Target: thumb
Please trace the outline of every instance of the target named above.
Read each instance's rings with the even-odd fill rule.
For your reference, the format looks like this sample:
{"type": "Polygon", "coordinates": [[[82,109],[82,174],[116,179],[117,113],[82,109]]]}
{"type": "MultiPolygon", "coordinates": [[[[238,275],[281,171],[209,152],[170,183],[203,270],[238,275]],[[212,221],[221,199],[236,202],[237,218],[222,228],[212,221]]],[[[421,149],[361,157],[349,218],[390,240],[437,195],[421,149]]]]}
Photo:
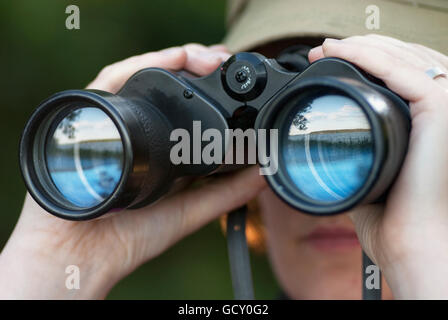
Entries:
{"type": "Polygon", "coordinates": [[[206,183],[196,188],[190,188],[160,201],[152,206],[127,212],[126,219],[133,226],[128,226],[133,232],[133,239],[144,248],[140,255],[140,259],[145,261],[159,254],[179,240],[210,222],[223,214],[239,207],[253,199],[266,185],[265,179],[259,174],[258,166],[253,167],[212,179],[206,183]]]}
{"type": "Polygon", "coordinates": [[[383,209],[384,204],[373,204],[369,205],[366,205],[359,207],[355,210],[348,211],[348,215],[353,222],[355,226],[356,232],[362,248],[363,250],[375,264],[378,264],[378,251],[379,247],[378,242],[381,237],[379,234],[380,230],[379,226],[381,218],[381,213],[383,209]]]}

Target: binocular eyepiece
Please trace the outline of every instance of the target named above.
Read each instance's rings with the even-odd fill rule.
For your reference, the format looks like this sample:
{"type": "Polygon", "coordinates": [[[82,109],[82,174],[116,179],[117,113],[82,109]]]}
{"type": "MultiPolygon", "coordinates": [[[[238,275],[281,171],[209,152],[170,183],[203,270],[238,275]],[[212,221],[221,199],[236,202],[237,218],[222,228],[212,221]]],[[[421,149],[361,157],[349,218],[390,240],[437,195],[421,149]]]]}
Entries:
{"type": "Polygon", "coordinates": [[[381,200],[398,174],[406,153],[411,123],[407,103],[379,82],[344,60],[328,58],[317,61],[301,72],[289,72],[276,61],[255,53],[237,53],[208,76],[199,78],[181,72],[177,73],[157,68],[144,69],[132,76],[117,94],[96,90],[70,90],[56,93],[41,103],[26,124],[20,143],[20,167],[28,191],[44,210],[64,219],[83,220],[95,218],[107,213],[126,208],[137,208],[151,204],[192,178],[230,170],[258,162],[272,190],[288,204],[301,211],[316,215],[329,215],[345,211],[357,205],[381,200]]]}

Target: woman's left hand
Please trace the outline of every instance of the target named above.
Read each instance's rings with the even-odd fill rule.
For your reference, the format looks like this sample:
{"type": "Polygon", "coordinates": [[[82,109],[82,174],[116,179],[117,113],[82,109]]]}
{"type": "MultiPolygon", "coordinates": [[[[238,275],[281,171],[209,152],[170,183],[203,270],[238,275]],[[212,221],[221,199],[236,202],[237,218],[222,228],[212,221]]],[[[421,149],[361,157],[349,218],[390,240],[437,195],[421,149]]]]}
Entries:
{"type": "Polygon", "coordinates": [[[424,72],[430,68],[438,67],[448,74],[448,57],[438,52],[418,44],[407,43],[388,37],[376,35],[350,37],[342,40],[327,39],[322,45],[310,51],[309,58],[311,62],[326,57],[335,57],[347,60],[376,77],[384,81],[388,88],[410,102],[412,125],[408,152],[399,175],[392,188],[381,214],[372,214],[372,210],[353,211],[350,215],[356,226],[359,239],[364,250],[378,265],[383,272],[395,298],[448,298],[448,79],[443,76],[433,79],[424,72]]]}

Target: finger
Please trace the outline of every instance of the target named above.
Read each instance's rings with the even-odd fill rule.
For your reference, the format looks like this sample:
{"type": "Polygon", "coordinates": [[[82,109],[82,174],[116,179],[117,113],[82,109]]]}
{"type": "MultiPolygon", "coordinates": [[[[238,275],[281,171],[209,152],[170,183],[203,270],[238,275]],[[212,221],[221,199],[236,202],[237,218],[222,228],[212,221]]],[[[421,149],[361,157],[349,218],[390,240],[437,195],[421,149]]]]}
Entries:
{"type": "Polygon", "coordinates": [[[380,260],[378,249],[380,247],[378,241],[381,241],[378,234],[383,216],[384,204],[369,204],[357,208],[348,212],[348,215],[355,225],[355,229],[363,250],[377,265],[380,260]]]}
{"type": "Polygon", "coordinates": [[[368,36],[355,36],[344,39],[344,43],[345,42],[369,46],[373,46],[377,48],[382,50],[398,59],[423,71],[427,70],[430,67],[439,64],[435,61],[433,61],[432,57],[428,58],[427,56],[418,53],[405,43],[401,41],[387,37],[378,37],[375,35],[370,35],[368,36]]]}
{"type": "Polygon", "coordinates": [[[440,76],[434,79],[440,86],[441,84],[441,86],[448,94],[448,77],[446,76],[440,76]]]}
{"type": "Polygon", "coordinates": [[[387,36],[371,33],[373,34],[369,34],[365,35],[365,37],[377,39],[382,41],[385,42],[399,46],[403,46],[407,43],[396,38],[394,38],[387,36]]]}
{"type": "MultiPolygon", "coordinates": [[[[448,92],[448,72],[440,68],[444,74],[440,75],[437,76],[432,78],[434,82],[438,84],[441,88],[447,92],[448,92]]],[[[431,78],[432,76],[427,75],[431,78]]]]}
{"type": "Polygon", "coordinates": [[[225,46],[221,44],[218,44],[210,46],[206,46],[201,44],[195,43],[191,43],[184,45],[184,47],[188,53],[196,53],[198,54],[207,52],[212,53],[216,52],[221,53],[225,53],[229,54],[229,53],[225,46]]]}
{"type": "MultiPolygon", "coordinates": [[[[444,65],[437,60],[422,48],[418,48],[399,40],[389,37],[376,35],[372,34],[367,36],[355,36],[344,39],[344,42],[356,43],[367,46],[373,46],[410,65],[414,67],[422,72],[426,72],[429,68],[438,67],[445,72],[446,72],[444,65]]],[[[432,79],[444,88],[448,88],[448,79],[442,76],[432,79]]]]}
{"type": "Polygon", "coordinates": [[[260,176],[258,167],[254,167],[215,179],[205,185],[195,189],[190,189],[175,195],[148,208],[141,209],[126,213],[126,219],[132,223],[133,236],[137,237],[136,242],[152,244],[157,243],[155,247],[148,247],[144,254],[144,259],[150,259],[150,255],[154,255],[154,250],[161,252],[182,238],[200,228],[223,214],[243,205],[255,197],[266,185],[264,178],[260,176]],[[162,237],[156,229],[162,227],[156,221],[169,220],[162,225],[168,226],[162,237]],[[153,235],[157,235],[158,239],[153,239],[153,235]]]}
{"type": "Polygon", "coordinates": [[[221,44],[217,44],[209,46],[209,49],[215,51],[219,51],[227,53],[231,53],[230,52],[225,45],[221,44]]]}
{"type": "Polygon", "coordinates": [[[194,52],[201,52],[208,51],[209,49],[208,47],[202,44],[198,43],[187,43],[189,44],[185,44],[184,47],[187,51],[194,52]]]}
{"type": "MultiPolygon", "coordinates": [[[[444,70],[443,66],[439,61],[434,59],[435,55],[429,57],[422,53],[418,53],[417,51],[423,51],[419,49],[417,50],[414,48],[410,49],[411,46],[400,48],[406,43],[395,39],[383,36],[375,35],[371,35],[367,36],[357,36],[344,39],[344,41],[368,45],[373,45],[396,57],[398,59],[414,66],[424,73],[429,67],[438,66],[444,70]],[[410,51],[414,52],[411,54],[408,52],[410,51]],[[375,41],[371,39],[376,39],[375,41]],[[371,38],[367,39],[367,37],[371,38]]],[[[308,56],[311,63],[317,60],[325,57],[324,51],[322,46],[318,46],[310,51],[308,56]]],[[[448,79],[445,77],[438,77],[434,80],[446,90],[448,87],[448,79]]],[[[423,47],[426,49],[430,50],[429,48],[423,47]]],[[[438,53],[438,54],[443,56],[442,54],[438,53]]]]}
{"type": "MultiPolygon", "coordinates": [[[[414,46],[397,39],[392,38],[375,34],[371,34],[366,36],[355,36],[349,37],[343,40],[346,43],[357,43],[366,45],[375,46],[394,56],[403,60],[412,65],[424,70],[431,66],[441,66],[442,64],[434,59],[432,56],[428,56],[426,53],[422,53],[422,50],[416,50],[414,46]]],[[[325,57],[322,46],[318,46],[310,51],[309,55],[310,63],[325,57]]],[[[332,39],[327,39],[331,41],[332,39]]]]}
{"type": "Polygon", "coordinates": [[[185,64],[185,69],[190,72],[202,76],[206,75],[214,71],[222,62],[227,60],[231,54],[217,50],[212,50],[206,47],[195,44],[189,44],[184,47],[187,53],[187,60],[185,64]]]}
{"type": "Polygon", "coordinates": [[[434,81],[423,72],[404,62],[400,59],[374,46],[368,46],[356,43],[344,42],[344,40],[326,40],[322,46],[322,52],[325,57],[337,57],[348,61],[356,65],[362,69],[385,82],[390,89],[405,99],[414,102],[421,100],[430,92],[434,89],[434,81]]]}
{"type": "Polygon", "coordinates": [[[445,68],[447,71],[448,69],[448,56],[445,55],[437,51],[422,45],[414,43],[410,43],[411,46],[425,51],[426,52],[436,60],[440,62],[445,68]]]}
{"type": "MultiPolygon", "coordinates": [[[[441,57],[436,58],[434,53],[430,54],[429,48],[419,45],[415,45],[393,38],[375,34],[371,34],[364,36],[355,36],[344,39],[344,41],[356,43],[373,46],[379,48],[401,60],[415,67],[425,73],[429,68],[438,67],[445,72],[448,72],[445,66],[441,61],[441,57]]],[[[433,79],[444,88],[448,88],[448,79],[445,77],[438,77],[433,79]]],[[[440,52],[439,55],[443,56],[440,52]]],[[[436,53],[436,51],[432,50],[436,53]]]]}
{"type": "Polygon", "coordinates": [[[311,49],[308,54],[308,59],[310,63],[312,63],[316,61],[325,57],[323,50],[322,45],[321,45],[311,49]]]}
{"type": "Polygon", "coordinates": [[[377,43],[386,43],[399,49],[403,49],[400,52],[400,56],[407,55],[411,56],[415,56],[422,61],[424,61],[426,65],[432,67],[437,66],[447,72],[448,64],[448,58],[442,54],[436,51],[421,45],[410,43],[405,42],[397,39],[375,34],[371,34],[366,36],[366,38],[375,39],[377,43]]]}
{"type": "Polygon", "coordinates": [[[377,43],[386,43],[393,46],[404,49],[409,50],[409,43],[403,41],[398,39],[382,35],[376,34],[369,34],[365,36],[363,36],[363,37],[376,40],[377,43]]]}
{"type": "MultiPolygon", "coordinates": [[[[409,43],[401,41],[397,39],[375,34],[373,34],[366,36],[376,39],[395,45],[396,47],[404,49],[401,54],[411,53],[414,55],[419,57],[421,61],[423,61],[421,68],[424,72],[430,68],[437,67],[444,71],[444,72],[448,73],[448,57],[439,52],[425,46],[419,44],[413,43],[409,43]]],[[[445,89],[448,88],[448,77],[438,77],[433,79],[445,89]]]]}
{"type": "Polygon", "coordinates": [[[187,60],[187,53],[183,47],[175,47],[156,52],[152,52],[132,57],[105,67],[98,75],[93,82],[86,87],[89,89],[97,89],[107,91],[114,93],[118,91],[131,76],[138,71],[145,68],[154,67],[167,68],[175,70],[183,69],[187,60]]]}

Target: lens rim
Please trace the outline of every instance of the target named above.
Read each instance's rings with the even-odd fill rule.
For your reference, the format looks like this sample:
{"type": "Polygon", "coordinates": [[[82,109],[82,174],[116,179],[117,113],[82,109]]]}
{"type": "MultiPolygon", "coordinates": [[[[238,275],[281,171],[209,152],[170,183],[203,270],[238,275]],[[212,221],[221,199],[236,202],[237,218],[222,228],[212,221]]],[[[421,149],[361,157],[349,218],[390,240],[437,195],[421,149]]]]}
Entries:
{"type": "MultiPolygon", "coordinates": [[[[298,187],[293,184],[285,168],[281,151],[281,146],[282,142],[279,143],[277,165],[278,171],[272,175],[266,175],[265,177],[272,190],[283,200],[292,207],[306,213],[324,216],[338,213],[349,210],[363,201],[374,187],[379,177],[386,158],[388,146],[385,139],[385,134],[381,121],[376,112],[361,89],[363,83],[356,83],[360,86],[355,86],[335,77],[312,77],[314,78],[302,79],[292,84],[287,87],[271,100],[260,112],[255,125],[256,129],[279,129],[279,140],[285,128],[275,128],[279,118],[288,116],[294,108],[296,110],[297,104],[292,104],[287,108],[283,108],[290,100],[296,98],[298,95],[306,93],[312,90],[327,88],[338,91],[357,102],[366,116],[371,126],[373,149],[373,162],[364,184],[351,196],[341,201],[333,202],[323,202],[315,200],[298,191],[298,187]]],[[[269,152],[270,143],[266,144],[269,152]]],[[[271,161],[276,158],[271,157],[271,161]]]]}
{"type": "MultiPolygon", "coordinates": [[[[274,123],[274,127],[279,130],[279,150],[284,150],[286,143],[285,139],[288,135],[290,126],[282,126],[283,123],[291,123],[290,118],[300,110],[296,105],[286,109],[290,111],[281,112],[278,116],[274,123]]],[[[324,203],[328,203],[329,206],[345,200],[333,201],[323,201],[315,199],[300,192],[298,186],[295,184],[287,170],[287,165],[285,162],[285,157],[279,153],[279,167],[281,168],[281,172],[285,174],[285,178],[288,182],[288,187],[297,192],[300,196],[317,205],[324,203]]],[[[323,89],[312,89],[297,95],[296,99],[305,100],[312,96],[323,96],[330,93],[318,94],[323,89]]],[[[333,90],[330,94],[337,94],[345,97],[350,98],[348,95],[341,91],[333,90]]],[[[374,139],[372,142],[372,158],[375,159],[374,139]]],[[[369,129],[371,133],[371,122],[363,110],[362,111],[369,123],[370,128],[369,129]]],[[[370,165],[366,178],[370,175],[372,168],[370,165]]],[[[359,188],[352,194],[344,199],[346,199],[352,196],[358,192],[359,188]]],[[[362,109],[358,104],[356,106],[362,109]]]]}
{"type": "MultiPolygon", "coordinates": [[[[51,141],[59,126],[66,117],[73,112],[77,110],[86,109],[94,109],[98,110],[102,112],[102,116],[107,117],[113,124],[115,129],[119,134],[117,127],[110,117],[100,109],[93,105],[79,105],[77,103],[73,106],[68,106],[63,110],[56,115],[51,121],[47,135],[44,148],[38,148],[39,152],[44,152],[43,156],[45,165],[47,170],[47,174],[51,180],[51,189],[54,187],[61,196],[57,199],[64,198],[63,202],[65,206],[67,201],[73,205],[78,208],[94,208],[98,204],[104,201],[104,199],[98,203],[94,205],[90,206],[80,206],[73,203],[72,201],[66,200],[64,193],[57,185],[49,166],[48,160],[49,156],[48,151],[51,141]]],[[[120,135],[120,143],[121,147],[120,154],[120,158],[121,163],[120,170],[120,180],[123,172],[124,156],[122,139],[120,135]]],[[[115,184],[112,191],[106,198],[110,196],[116,188],[118,184],[119,180],[115,184]]]]}
{"type": "Polygon", "coordinates": [[[70,220],[86,220],[98,217],[107,212],[126,207],[129,203],[120,196],[128,187],[128,180],[133,168],[133,151],[128,130],[121,116],[111,103],[97,92],[82,90],[67,90],[56,94],[41,103],[28,121],[22,134],[19,150],[21,172],[30,194],[38,204],[53,215],[70,220]],[[72,111],[84,106],[99,108],[112,120],[120,135],[123,148],[123,164],[121,177],[114,190],[104,201],[94,206],[86,208],[78,207],[66,200],[54,184],[49,173],[45,159],[46,142],[56,119],[66,115],[72,111]]]}

